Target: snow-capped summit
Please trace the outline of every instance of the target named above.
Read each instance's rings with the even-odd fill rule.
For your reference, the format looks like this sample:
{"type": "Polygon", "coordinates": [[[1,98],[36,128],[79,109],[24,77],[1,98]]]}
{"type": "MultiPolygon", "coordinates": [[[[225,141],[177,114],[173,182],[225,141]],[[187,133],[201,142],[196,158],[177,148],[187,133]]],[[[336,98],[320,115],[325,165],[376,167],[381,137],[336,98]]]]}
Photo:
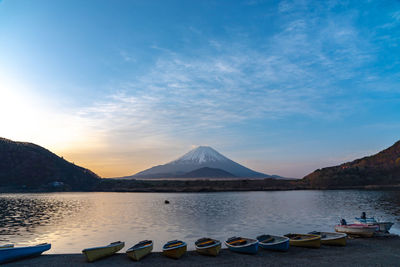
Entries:
{"type": "Polygon", "coordinates": [[[212,148],[208,146],[200,146],[185,154],[181,157],[176,160],[172,161],[171,164],[187,164],[196,163],[201,164],[209,162],[228,161],[230,160],[212,148]]]}
{"type": "Polygon", "coordinates": [[[196,170],[204,168],[218,169],[223,171],[231,176],[234,176],[240,178],[263,178],[272,177],[276,178],[276,176],[272,176],[254,171],[235,162],[224,156],[212,148],[207,146],[200,146],[190,151],[179,158],[166,164],[155,166],[131,176],[125,178],[158,178],[181,177],[185,177],[185,175],[196,170]]]}

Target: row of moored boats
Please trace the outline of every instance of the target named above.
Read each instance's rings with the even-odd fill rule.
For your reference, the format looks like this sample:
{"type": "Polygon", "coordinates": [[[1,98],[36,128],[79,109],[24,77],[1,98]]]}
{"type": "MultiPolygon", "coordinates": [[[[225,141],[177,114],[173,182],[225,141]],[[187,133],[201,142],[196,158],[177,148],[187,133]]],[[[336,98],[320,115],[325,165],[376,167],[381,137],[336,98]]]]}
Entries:
{"type": "MultiPolygon", "coordinates": [[[[366,218],[364,212],[361,217],[356,219],[356,223],[348,225],[344,219],[341,220],[341,224],[335,226],[335,232],[311,232],[307,234],[289,234],[282,236],[264,234],[256,238],[234,237],[227,239],[224,243],[230,251],[249,254],[256,254],[259,248],[275,251],[288,251],[290,246],[314,248],[318,248],[322,245],[327,245],[346,246],[347,235],[355,235],[363,237],[371,237],[378,232],[388,232],[393,223],[387,222],[379,222],[372,218],[366,218]]],[[[0,264],[3,263],[27,257],[31,257],[40,255],[51,248],[50,244],[45,243],[34,246],[22,247],[15,247],[11,244],[0,246],[0,264]]],[[[92,262],[113,255],[119,251],[125,246],[124,242],[118,241],[105,246],[96,247],[84,249],[83,252],[89,262],[92,262]]],[[[197,252],[204,255],[213,256],[217,256],[221,249],[222,245],[220,241],[212,238],[200,238],[194,244],[197,252]]],[[[126,251],[127,256],[133,260],[138,261],[153,251],[153,241],[149,240],[144,240],[134,245],[126,251]]],[[[177,259],[181,258],[187,251],[187,243],[180,240],[174,240],[166,243],[163,247],[163,255],[170,258],[177,259]]]]}
{"type": "MultiPolygon", "coordinates": [[[[288,251],[290,246],[294,246],[318,248],[322,245],[334,245],[345,246],[347,234],[342,233],[313,232],[309,234],[289,234],[285,236],[265,235],[261,235],[254,239],[243,237],[231,237],[224,242],[227,248],[234,252],[249,254],[256,254],[259,248],[276,251],[288,251]]],[[[99,247],[84,249],[83,251],[89,263],[111,255],[124,248],[124,242],[118,241],[103,247],[99,247]]],[[[221,249],[222,245],[220,241],[215,239],[205,237],[197,240],[194,245],[199,254],[210,256],[217,256],[221,249]]],[[[181,258],[187,252],[187,243],[181,240],[174,240],[166,243],[163,247],[163,255],[170,258],[177,259],[181,258]]],[[[140,242],[127,250],[125,254],[133,260],[138,261],[153,251],[153,241],[149,240],[145,240],[140,242]]]]}

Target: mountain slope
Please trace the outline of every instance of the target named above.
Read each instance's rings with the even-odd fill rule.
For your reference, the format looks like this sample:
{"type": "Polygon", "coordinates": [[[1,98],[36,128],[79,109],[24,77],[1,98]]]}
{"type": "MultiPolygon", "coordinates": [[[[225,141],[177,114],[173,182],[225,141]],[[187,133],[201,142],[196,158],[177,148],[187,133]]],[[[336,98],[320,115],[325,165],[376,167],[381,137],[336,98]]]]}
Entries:
{"type": "Polygon", "coordinates": [[[87,189],[99,181],[99,177],[89,170],[75,165],[67,161],[46,149],[35,144],[22,142],[15,142],[4,138],[0,138],[0,186],[16,186],[39,187],[56,181],[61,182],[74,190],[87,189]]]}
{"type": "Polygon", "coordinates": [[[396,184],[400,184],[400,140],[392,146],[374,155],[359,159],[336,166],[316,170],[312,173],[304,177],[302,181],[313,187],[331,187],[367,185],[375,185],[396,184]]]}
{"type": "Polygon", "coordinates": [[[232,178],[236,177],[236,176],[230,173],[220,169],[206,167],[202,167],[204,168],[197,169],[182,175],[180,176],[183,178],[232,178]]]}
{"type": "Polygon", "coordinates": [[[272,177],[262,173],[256,172],[233,161],[229,159],[210,147],[205,146],[201,146],[190,151],[178,159],[166,164],[153,167],[126,178],[158,178],[179,177],[184,174],[194,170],[206,167],[210,168],[221,169],[238,177],[255,178],[261,178],[272,177]]]}

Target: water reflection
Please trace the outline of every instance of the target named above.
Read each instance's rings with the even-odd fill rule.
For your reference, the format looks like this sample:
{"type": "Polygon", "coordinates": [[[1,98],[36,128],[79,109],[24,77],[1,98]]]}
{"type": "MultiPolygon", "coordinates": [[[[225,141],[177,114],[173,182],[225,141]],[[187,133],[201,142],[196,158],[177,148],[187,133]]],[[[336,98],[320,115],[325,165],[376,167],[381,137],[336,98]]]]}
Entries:
{"type": "Polygon", "coordinates": [[[63,219],[74,214],[78,213],[83,206],[80,201],[67,201],[60,199],[30,195],[0,195],[0,208],[1,212],[0,223],[0,237],[6,235],[21,235],[21,232],[34,232],[34,229],[40,226],[54,224],[63,219]]]}
{"type": "Polygon", "coordinates": [[[400,196],[398,192],[364,191],[285,191],[283,192],[237,192],[215,193],[72,193],[46,194],[14,194],[0,195],[0,242],[10,242],[22,245],[45,242],[53,243],[51,253],[78,253],[85,247],[95,246],[118,240],[126,241],[128,246],[141,239],[153,239],[155,243],[155,250],[161,250],[163,242],[173,239],[184,239],[189,243],[189,249],[193,249],[193,241],[202,236],[210,236],[223,240],[232,235],[240,235],[255,236],[262,233],[270,233],[285,234],[289,232],[306,232],[314,230],[331,231],[341,216],[351,221],[362,211],[379,218],[383,218],[397,222],[394,227],[395,231],[400,219],[400,196]],[[170,201],[169,205],[163,204],[166,199],[170,201]]]}

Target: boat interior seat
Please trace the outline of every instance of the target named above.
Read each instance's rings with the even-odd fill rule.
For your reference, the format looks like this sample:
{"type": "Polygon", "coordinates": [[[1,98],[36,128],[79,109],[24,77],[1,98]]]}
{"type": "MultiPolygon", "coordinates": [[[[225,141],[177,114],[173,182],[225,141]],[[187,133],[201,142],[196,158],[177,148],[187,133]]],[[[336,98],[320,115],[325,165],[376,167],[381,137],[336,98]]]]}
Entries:
{"type": "Polygon", "coordinates": [[[243,245],[247,243],[248,242],[244,239],[238,239],[240,240],[236,240],[229,242],[228,243],[228,244],[236,246],[243,245]]]}
{"type": "Polygon", "coordinates": [[[168,248],[178,246],[184,244],[182,242],[178,242],[176,243],[170,244],[166,246],[168,248]]]}
{"type": "Polygon", "coordinates": [[[322,239],[323,238],[326,238],[327,236],[327,235],[317,231],[312,231],[314,232],[309,232],[309,234],[320,235],[322,239]]]}
{"type": "Polygon", "coordinates": [[[205,246],[215,243],[213,240],[209,240],[198,244],[199,247],[205,246]]]}
{"type": "Polygon", "coordinates": [[[275,238],[269,235],[262,235],[256,238],[260,241],[260,242],[265,243],[273,242],[275,239],[275,238]]]}

